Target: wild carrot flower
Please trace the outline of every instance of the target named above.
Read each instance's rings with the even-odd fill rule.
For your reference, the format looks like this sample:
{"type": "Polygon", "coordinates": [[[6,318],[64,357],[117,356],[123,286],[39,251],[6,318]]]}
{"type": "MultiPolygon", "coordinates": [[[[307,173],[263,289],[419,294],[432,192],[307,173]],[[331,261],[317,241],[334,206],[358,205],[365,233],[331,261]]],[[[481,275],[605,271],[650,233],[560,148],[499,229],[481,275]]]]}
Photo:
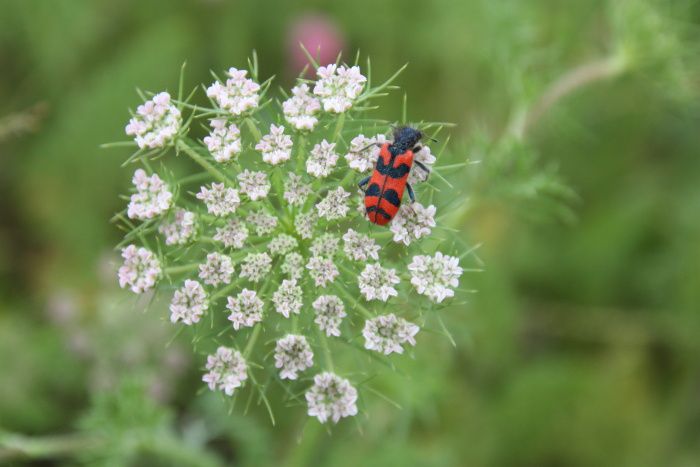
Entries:
{"type": "Polygon", "coordinates": [[[174,212],[172,221],[165,221],[160,225],[158,230],[165,238],[166,245],[179,245],[187,243],[194,236],[196,228],[196,217],[195,213],[178,207],[174,212]]]}
{"type": "Polygon", "coordinates": [[[168,142],[172,140],[179,130],[181,123],[181,114],[179,109],[175,106],[171,104],[171,96],[166,92],[161,92],[148,101],[138,107],[135,116],[130,120],[125,129],[126,134],[134,136],[137,144],[140,148],[157,148],[165,146],[168,142]]]}
{"type": "Polygon", "coordinates": [[[285,279],[277,290],[273,295],[272,299],[276,311],[281,314],[286,318],[290,318],[290,314],[299,314],[302,306],[302,296],[303,292],[301,287],[299,287],[295,279],[287,280],[285,279]]]}
{"type": "Polygon", "coordinates": [[[264,161],[272,165],[277,165],[290,159],[293,142],[291,136],[284,133],[285,129],[283,126],[277,126],[273,124],[270,128],[269,134],[265,135],[254,148],[261,152],[264,161]]]}
{"type": "Polygon", "coordinates": [[[197,199],[203,200],[206,205],[208,213],[221,217],[231,214],[235,212],[240,203],[240,199],[238,191],[232,188],[228,188],[222,183],[213,183],[210,187],[202,186],[199,193],[196,195],[197,199]]]}
{"type": "Polygon", "coordinates": [[[211,119],[212,132],[202,140],[216,162],[223,163],[230,161],[242,151],[240,135],[240,131],[235,124],[227,124],[226,119],[211,119]]]}
{"type": "Polygon", "coordinates": [[[234,329],[237,330],[243,327],[251,327],[256,323],[262,321],[262,316],[264,304],[255,291],[244,288],[236,297],[227,297],[228,303],[226,307],[232,312],[228,319],[232,322],[234,329]]]}
{"type": "Polygon", "coordinates": [[[419,331],[419,327],[399,317],[392,313],[367,320],[363,331],[363,335],[365,339],[365,348],[383,353],[387,355],[391,354],[392,352],[403,353],[403,349],[402,344],[407,343],[414,345],[416,344],[414,337],[419,331]]]}
{"type": "Polygon", "coordinates": [[[208,308],[208,300],[207,295],[202,285],[198,281],[187,279],[182,287],[174,293],[170,306],[171,316],[171,320],[174,324],[179,321],[187,325],[191,325],[198,322],[208,308]]]}
{"type": "Polygon", "coordinates": [[[292,97],[287,100],[283,103],[283,111],[286,120],[298,130],[313,130],[319,119],[315,116],[319,111],[321,107],[319,100],[312,95],[307,84],[303,83],[292,88],[292,97]]]}
{"type": "Polygon", "coordinates": [[[306,168],[308,173],[313,176],[319,178],[327,177],[336,165],[339,156],[335,152],[335,143],[330,143],[324,139],[313,147],[306,162],[306,168]]]}
{"type": "Polygon", "coordinates": [[[351,140],[347,154],[344,156],[347,162],[349,167],[361,173],[371,171],[375,166],[380,150],[378,146],[384,143],[386,140],[385,136],[381,134],[371,138],[365,137],[362,133],[351,140]]]}
{"type": "Polygon", "coordinates": [[[314,376],[314,385],[307,391],[305,396],[308,404],[308,412],[309,416],[316,416],[321,423],[326,423],[329,419],[336,423],[343,417],[353,416],[357,414],[357,408],[356,404],[357,396],[357,390],[352,386],[348,380],[329,372],[325,372],[314,376]]]}
{"type": "Polygon", "coordinates": [[[359,67],[355,66],[351,67],[332,65],[319,67],[317,70],[318,79],[313,90],[314,94],[320,97],[323,107],[326,112],[339,113],[345,112],[351,108],[355,99],[359,96],[367,80],[360,72],[359,67]]]}
{"type": "Polygon", "coordinates": [[[162,214],[170,208],[173,196],[168,187],[160,178],[157,174],[147,175],[143,169],[136,169],[132,180],[137,192],[131,196],[127,213],[128,217],[143,220],[152,218],[162,214]]]}
{"type": "Polygon", "coordinates": [[[446,298],[454,296],[454,292],[453,288],[458,286],[458,280],[463,271],[459,264],[458,258],[446,255],[440,252],[436,252],[434,256],[420,255],[414,256],[412,262],[407,266],[411,274],[411,282],[419,293],[427,296],[432,300],[436,302],[441,302],[446,298]]]}
{"type": "Polygon", "coordinates": [[[296,380],[299,373],[304,371],[313,365],[313,352],[304,335],[294,335],[290,334],[277,341],[275,351],[275,367],[280,369],[280,378],[296,380]]]}
{"type": "Polygon", "coordinates": [[[218,390],[223,391],[226,395],[231,396],[237,388],[241,387],[247,378],[247,365],[244,358],[240,352],[220,345],[215,354],[207,356],[207,360],[206,369],[209,371],[203,376],[202,380],[208,385],[211,390],[218,390]]]}
{"type": "Polygon", "coordinates": [[[220,108],[229,112],[234,116],[238,116],[258,106],[260,85],[252,80],[247,78],[247,70],[239,70],[235,68],[230,68],[227,73],[229,78],[223,83],[216,81],[206,91],[208,97],[212,98],[220,108]]]}
{"type": "Polygon", "coordinates": [[[340,336],[340,331],[339,327],[343,318],[347,316],[343,302],[337,296],[329,295],[321,295],[313,302],[312,306],[316,313],[315,322],[319,327],[323,331],[329,336],[340,336]]]}
{"type": "Polygon", "coordinates": [[[249,231],[245,224],[239,219],[229,219],[224,226],[216,227],[216,232],[213,238],[214,240],[222,243],[225,247],[239,249],[243,248],[245,242],[249,235],[249,231]]]}
{"type": "Polygon", "coordinates": [[[436,225],[435,218],[436,208],[432,205],[425,207],[418,202],[401,206],[398,213],[390,225],[390,229],[393,234],[393,241],[409,245],[414,241],[429,235],[436,225]]]}
{"type": "MultiPolygon", "coordinates": [[[[212,108],[195,107],[161,92],[140,107],[126,128],[139,149],[128,161],[142,166],[135,171],[128,206],[114,218],[128,232],[121,246],[124,263],[118,271],[119,285],[139,294],[152,289],[168,293],[170,321],[197,336],[197,347],[207,353],[203,381],[212,389],[231,396],[242,390],[257,390],[265,399],[270,377],[290,386],[285,394],[305,394],[308,415],[326,424],[357,414],[358,395],[373,372],[371,359],[334,357],[345,352],[363,352],[375,358],[397,358],[410,345],[420,352],[421,327],[442,328],[432,323],[448,299],[457,293],[462,269],[455,253],[461,241],[447,229],[439,229],[434,184],[420,184],[426,177],[422,170],[410,170],[419,201],[411,204],[406,195],[397,215],[386,228],[369,223],[356,182],[375,168],[380,144],[391,141],[387,124],[366,114],[374,97],[389,88],[389,81],[372,88],[358,66],[334,65],[317,67],[315,81],[300,80],[280,106],[267,95],[271,81],[259,81],[255,60],[249,71],[230,67],[225,80],[217,80],[206,89],[212,108]],[[167,168],[174,155],[191,158],[202,170],[178,178],[167,168]],[[202,141],[187,134],[194,121],[211,128],[202,141]]],[[[423,144],[414,158],[437,171],[435,155],[423,144]]],[[[427,124],[423,131],[440,131],[439,124],[427,124]]]]}
{"type": "Polygon", "coordinates": [[[376,262],[375,264],[367,264],[358,277],[358,283],[360,291],[366,300],[380,300],[386,302],[391,296],[396,297],[398,293],[394,286],[400,282],[396,270],[384,268],[376,262]]]}
{"type": "Polygon", "coordinates": [[[139,248],[134,245],[130,245],[122,250],[122,256],[124,260],[124,264],[119,268],[118,274],[120,287],[124,288],[128,286],[134,293],[142,293],[154,287],[156,281],[160,278],[162,270],[159,261],[154,253],[145,248],[139,248]]]}

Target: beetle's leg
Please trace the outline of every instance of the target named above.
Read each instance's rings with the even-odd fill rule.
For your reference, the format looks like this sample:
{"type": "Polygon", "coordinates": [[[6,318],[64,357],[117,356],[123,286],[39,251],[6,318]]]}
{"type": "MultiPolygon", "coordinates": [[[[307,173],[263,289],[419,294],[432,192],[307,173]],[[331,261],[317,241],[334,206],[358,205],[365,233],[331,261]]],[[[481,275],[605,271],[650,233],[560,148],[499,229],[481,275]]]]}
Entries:
{"type": "Polygon", "coordinates": [[[360,189],[364,191],[364,187],[368,184],[371,177],[372,176],[368,176],[359,181],[358,186],[360,189]]]}
{"type": "Polygon", "coordinates": [[[422,147],[418,145],[416,146],[412,149],[413,154],[414,153],[415,154],[423,149],[422,148],[422,147]]]}
{"type": "Polygon", "coordinates": [[[411,203],[415,203],[416,199],[415,200],[415,195],[412,187],[410,183],[407,183],[406,186],[411,203]]]}
{"type": "Polygon", "coordinates": [[[422,162],[415,160],[414,159],[414,164],[415,164],[420,168],[426,173],[426,175],[431,173],[429,172],[431,172],[429,168],[425,166],[422,162]]]}
{"type": "Polygon", "coordinates": [[[363,148],[356,152],[363,152],[373,146],[381,147],[382,143],[375,142],[368,145],[363,148]]]}

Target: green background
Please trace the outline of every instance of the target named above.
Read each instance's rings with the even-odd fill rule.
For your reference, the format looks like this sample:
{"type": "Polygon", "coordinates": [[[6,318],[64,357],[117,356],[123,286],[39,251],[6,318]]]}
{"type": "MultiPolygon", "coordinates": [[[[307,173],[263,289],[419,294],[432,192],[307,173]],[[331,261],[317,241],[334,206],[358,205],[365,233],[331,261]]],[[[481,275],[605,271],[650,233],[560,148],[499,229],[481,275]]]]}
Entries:
{"type": "MultiPolygon", "coordinates": [[[[0,463],[133,465],[546,466],[700,466],[700,132],[698,28],[698,2],[627,0],[302,1],[132,0],[1,0],[0,11],[0,463]],[[457,181],[469,195],[460,233],[466,242],[478,245],[485,272],[463,276],[465,285],[478,291],[463,308],[451,309],[447,322],[458,346],[436,337],[420,341],[413,359],[401,360],[406,375],[387,374],[380,384],[403,409],[374,397],[357,423],[345,422],[328,433],[297,408],[277,411],[278,427],[271,427],[264,409],[223,413],[220,399],[200,391],[198,363],[180,343],[165,348],[171,336],[159,313],[137,312],[131,296],[116,289],[113,267],[119,232],[107,221],[121,207],[131,172],[119,169],[126,152],[98,149],[100,143],[122,139],[129,108],[138,104],[135,88],[175,90],[181,63],[187,62],[187,84],[210,83],[209,71],[244,65],[252,49],[258,50],[262,76],[277,75],[280,86],[292,84],[291,25],[310,12],[334,24],[350,57],[358,50],[372,59],[373,76],[379,81],[407,62],[410,66],[397,82],[409,96],[409,120],[454,121],[447,163],[473,160],[457,181]]],[[[392,120],[400,118],[402,91],[384,99],[376,115],[392,120]]]]}

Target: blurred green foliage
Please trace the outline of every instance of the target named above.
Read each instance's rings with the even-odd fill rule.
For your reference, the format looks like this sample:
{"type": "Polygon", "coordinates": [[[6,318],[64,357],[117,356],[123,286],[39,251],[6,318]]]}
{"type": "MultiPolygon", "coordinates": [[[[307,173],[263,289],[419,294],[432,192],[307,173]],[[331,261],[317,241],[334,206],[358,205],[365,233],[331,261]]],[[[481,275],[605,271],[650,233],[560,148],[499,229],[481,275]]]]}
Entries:
{"type": "MultiPolygon", "coordinates": [[[[700,211],[698,3],[684,0],[499,1],[413,0],[378,2],[171,0],[1,0],[0,5],[0,451],[0,464],[35,460],[106,465],[373,465],[687,466],[700,464],[700,211]],[[372,57],[373,76],[386,77],[406,61],[411,65],[398,82],[410,96],[409,119],[456,122],[444,164],[473,161],[456,191],[468,193],[468,210],[452,217],[470,243],[483,243],[484,273],[467,276],[466,287],[478,290],[471,302],[445,319],[457,346],[438,335],[423,333],[414,357],[397,362],[406,375],[386,375],[375,384],[402,406],[401,410],[379,397],[367,399],[360,423],[345,422],[328,434],[298,408],[281,410],[278,427],[271,427],[263,409],[227,414],[216,395],[199,393],[197,363],[176,354],[157,303],[146,315],[136,312],[134,300],[115,290],[111,248],[119,234],[108,222],[131,175],[119,169],[125,153],[98,150],[99,143],[122,139],[128,108],[138,104],[135,88],[174,90],[181,62],[188,61],[187,83],[209,82],[208,70],[243,64],[251,49],[259,50],[262,76],[277,75],[281,86],[291,83],[289,30],[306,12],[327,15],[346,39],[345,51],[372,57]]],[[[395,121],[401,112],[401,93],[394,93],[377,114],[395,121]]]]}

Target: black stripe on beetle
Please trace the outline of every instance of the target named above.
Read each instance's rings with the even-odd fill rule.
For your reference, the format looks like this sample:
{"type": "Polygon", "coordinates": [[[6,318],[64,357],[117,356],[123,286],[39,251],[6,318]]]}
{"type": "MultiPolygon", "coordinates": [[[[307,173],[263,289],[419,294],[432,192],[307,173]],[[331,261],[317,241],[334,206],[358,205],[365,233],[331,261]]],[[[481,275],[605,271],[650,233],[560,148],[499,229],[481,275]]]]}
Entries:
{"type": "Polygon", "coordinates": [[[391,162],[385,166],[381,158],[378,158],[376,165],[376,169],[380,174],[385,175],[391,178],[397,179],[401,178],[410,172],[410,167],[406,164],[402,163],[397,167],[392,167],[391,162]]]}
{"type": "Polygon", "coordinates": [[[398,194],[396,190],[390,189],[386,189],[384,192],[382,197],[387,201],[393,205],[397,207],[399,207],[401,201],[398,194]]]}
{"type": "Polygon", "coordinates": [[[365,193],[365,196],[375,196],[379,197],[381,193],[381,189],[379,185],[375,183],[372,183],[368,188],[365,193]]]}
{"type": "Polygon", "coordinates": [[[376,206],[371,206],[366,208],[366,211],[368,215],[372,212],[376,212],[377,214],[382,216],[387,219],[391,219],[391,217],[385,210],[380,207],[376,206]]]}

